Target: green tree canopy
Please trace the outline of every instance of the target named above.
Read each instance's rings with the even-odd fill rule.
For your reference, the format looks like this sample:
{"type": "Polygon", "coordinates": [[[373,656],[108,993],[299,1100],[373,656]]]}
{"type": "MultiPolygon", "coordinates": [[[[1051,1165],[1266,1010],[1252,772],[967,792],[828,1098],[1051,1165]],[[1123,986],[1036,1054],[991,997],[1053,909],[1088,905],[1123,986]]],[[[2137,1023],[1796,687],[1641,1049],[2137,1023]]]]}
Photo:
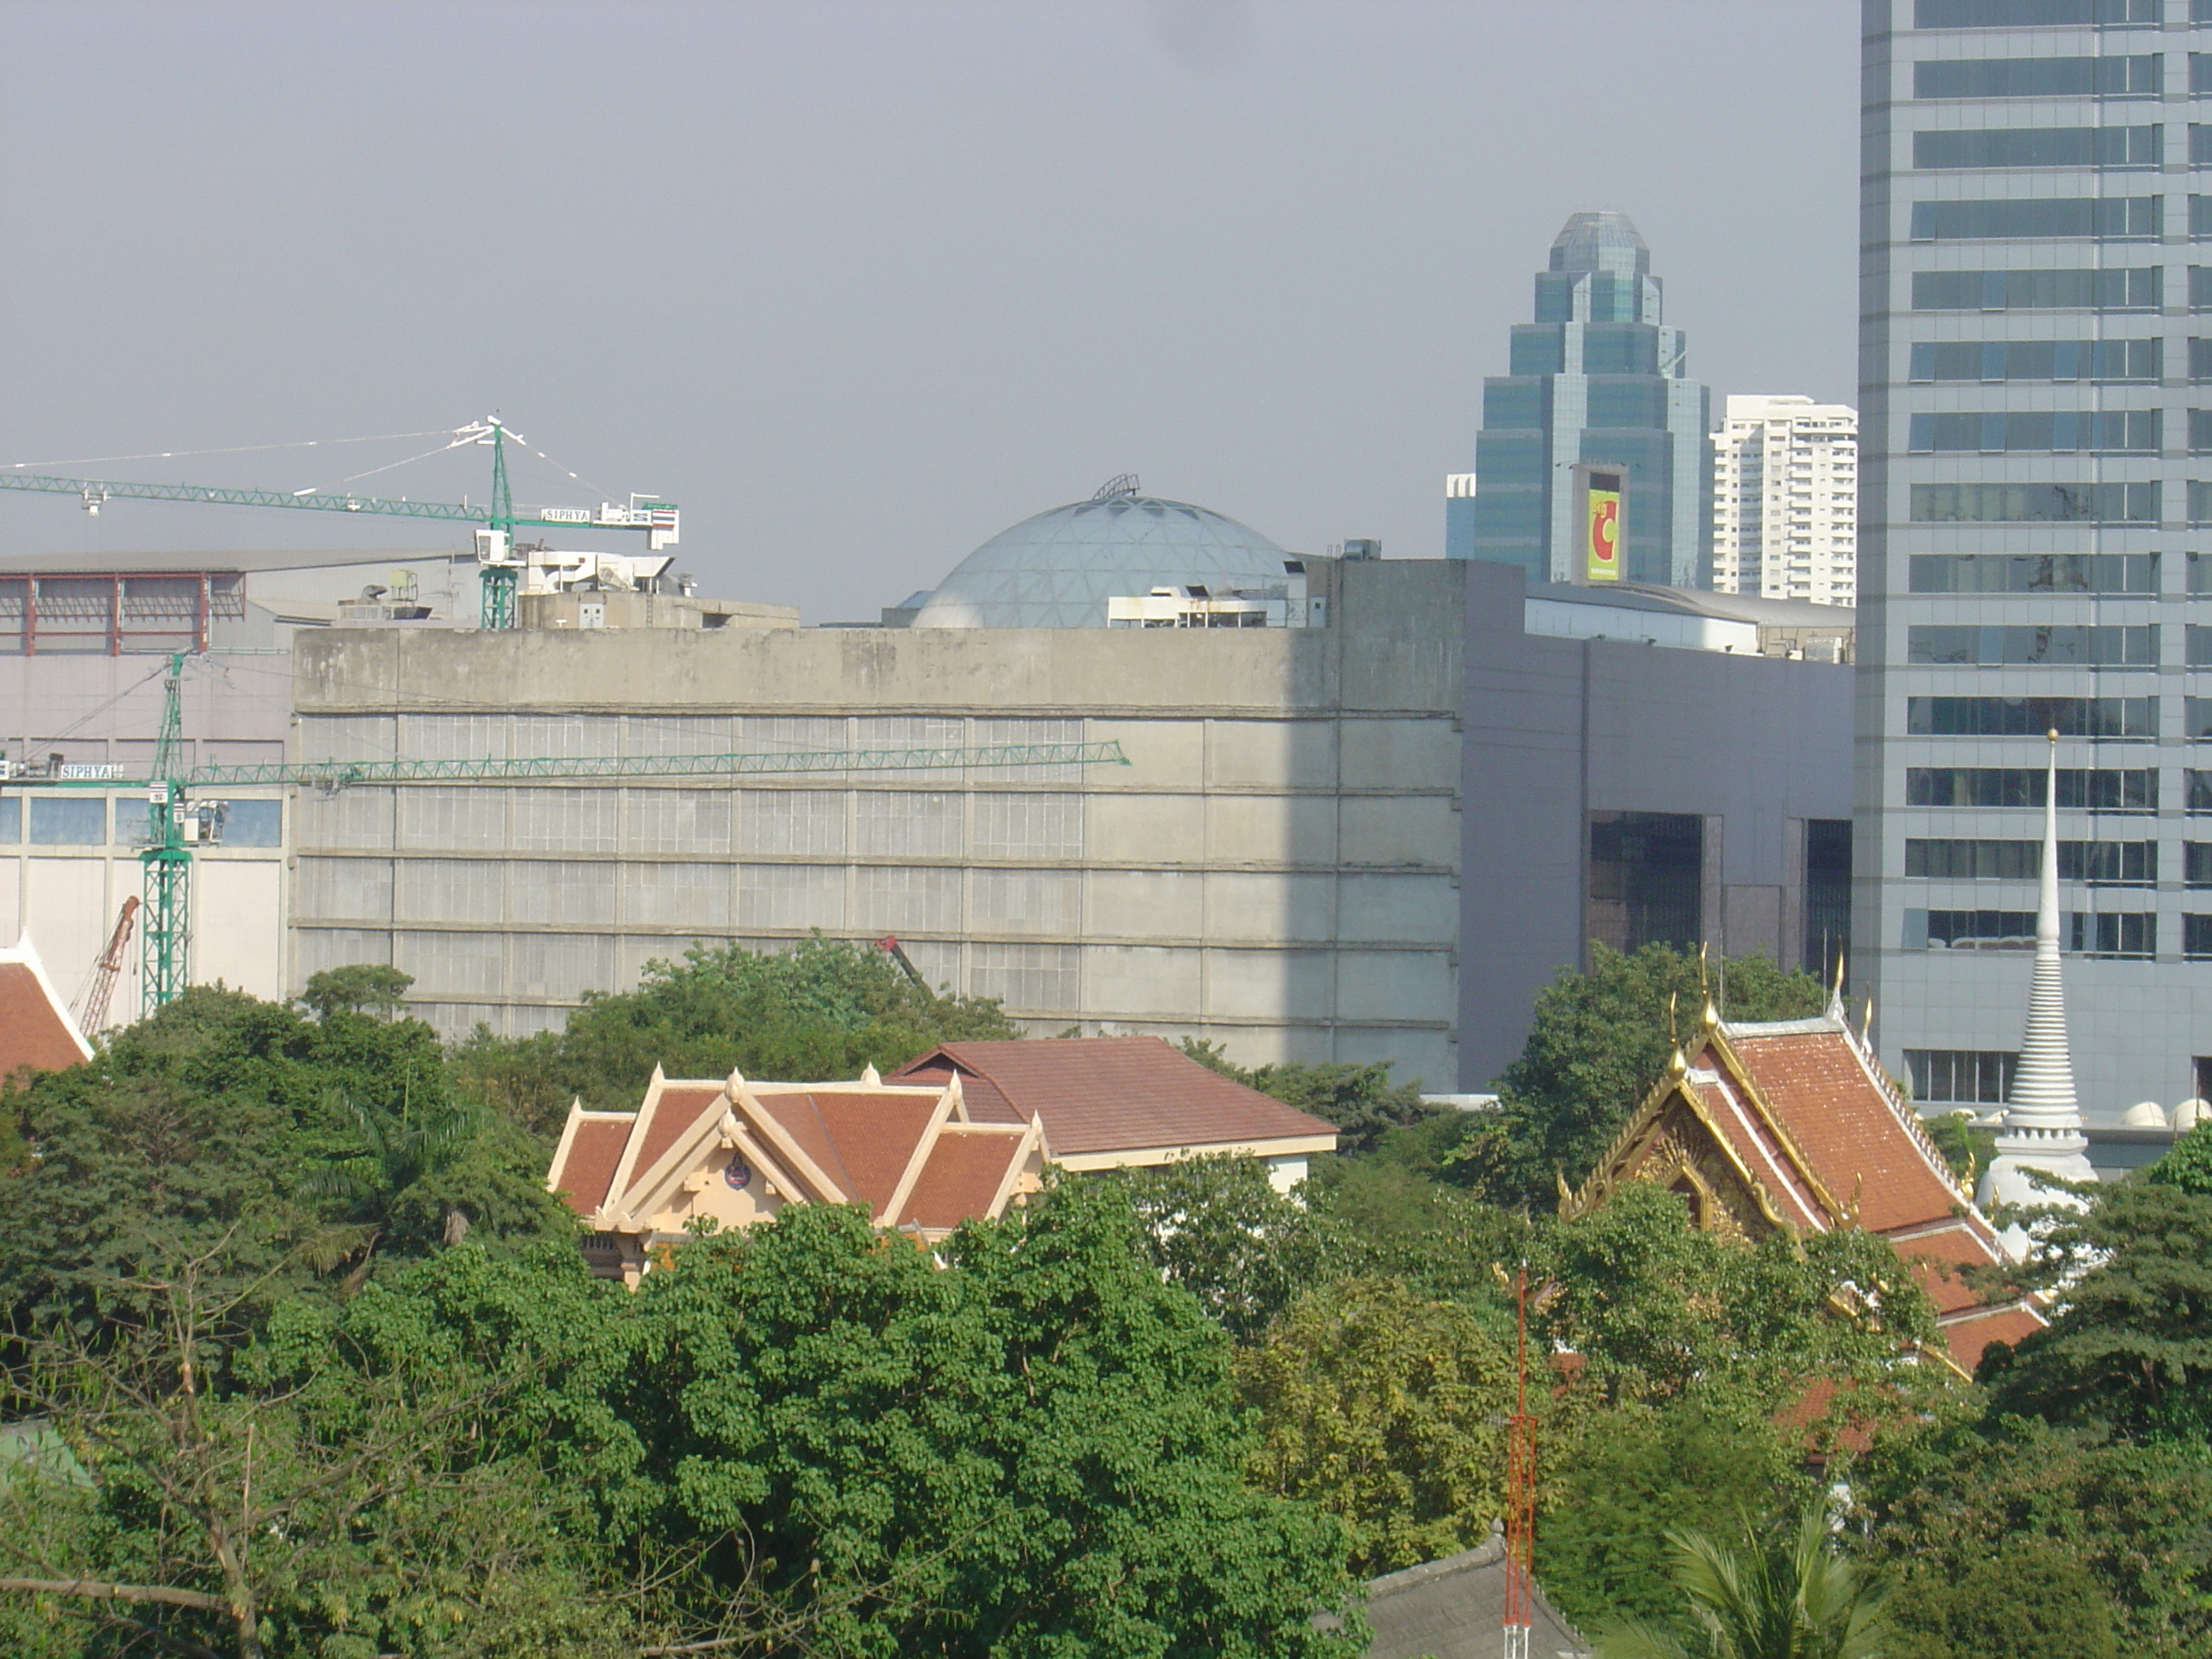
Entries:
{"type": "Polygon", "coordinates": [[[1373,1151],[1388,1131],[1452,1115],[1449,1109],[1428,1105],[1421,1098],[1422,1079],[1392,1085],[1389,1062],[1367,1064],[1273,1062],[1247,1069],[1231,1061],[1218,1045],[1196,1039],[1184,1039],[1181,1051],[1211,1069],[1334,1126],[1340,1131],[1340,1154],[1354,1155],[1373,1151]]]}
{"type": "Polygon", "coordinates": [[[1773,1536],[1743,1528],[1734,1540],[1693,1531],[1670,1531],[1676,1584],[1698,1635],[1687,1644],[1672,1632],[1630,1621],[1615,1624],[1598,1641],[1599,1659],[1689,1659],[1692,1653],[1712,1659],[1879,1659],[1885,1653],[1883,1607],[1887,1592],[1866,1578],[1856,1563],[1835,1547],[1823,1504],[1817,1500],[1807,1504],[1786,1534],[1773,1536]]]}
{"type": "Polygon", "coordinates": [[[2056,1294],[2060,1304],[2049,1328],[2027,1337],[2014,1352],[1996,1345],[1985,1355],[1979,1377],[1992,1389],[1996,1409],[2052,1421],[2103,1426],[2129,1437],[2176,1436],[2202,1448],[2212,1443],[2212,1195],[2161,1180],[2138,1177],[2095,1188],[2086,1211],[2058,1211],[2038,1229],[2038,1245],[2018,1281],[2056,1294]]]}
{"type": "Polygon", "coordinates": [[[853,1078],[870,1063],[886,1072],[942,1042],[1018,1036],[994,1000],[929,993],[906,977],[884,952],[871,945],[817,936],[784,952],[757,952],[735,945],[691,947],[681,963],[652,962],[634,992],[590,994],[562,1030],[516,1040],[500,1040],[481,1030],[457,1050],[456,1067],[465,1090],[540,1131],[556,1127],[575,1097],[591,1109],[634,1109],[657,1064],[671,1077],[720,1078],[737,1069],[750,1076],[799,1082],[853,1078]]]}
{"type": "MultiPolygon", "coordinates": [[[[383,1020],[335,1007],[319,1018],[222,988],[195,987],[151,1018],[116,1033],[90,1063],[39,1078],[15,1098],[36,1154],[22,1174],[0,1181],[0,1297],[18,1327],[64,1310],[81,1325],[131,1313],[136,1284],[154,1276],[157,1261],[219,1261],[264,1302],[304,1278],[310,1242],[359,1222],[356,1195],[314,1187],[314,1173],[360,1151],[355,1102],[374,1115],[405,1109],[432,1116],[458,1112],[437,1035],[419,1020],[383,1020]]],[[[574,1223],[542,1190],[544,1151],[489,1118],[474,1120],[466,1144],[447,1148],[431,1186],[419,1186],[409,1201],[438,1210],[430,1226],[410,1223],[383,1247],[404,1255],[434,1247],[453,1212],[483,1227],[483,1240],[570,1235],[574,1223]]]]}
{"type": "Polygon", "coordinates": [[[1156,1266],[1167,1280],[1192,1292],[1216,1321],[1240,1342],[1254,1340],[1287,1308],[1297,1293],[1337,1272],[1342,1251],[1331,1231],[1306,1205],[1276,1190],[1266,1167],[1253,1158],[1225,1155],[1182,1159],[1160,1167],[1121,1170],[1109,1177],[1126,1189],[1156,1266]]]}
{"type": "Polygon", "coordinates": [[[664,1504],[644,1524],[667,1539],[750,1538],[759,1583],[796,1607],[820,1612],[825,1642],[852,1655],[1350,1654],[1348,1638],[1310,1627],[1312,1612],[1343,1606],[1348,1591],[1336,1528],[1306,1508],[1243,1486],[1244,1431],[1228,1386],[1228,1340],[1185,1291],[1164,1283],[1149,1262],[1126,1195],[1110,1185],[1066,1181],[1000,1223],[969,1224],[944,1249],[949,1271],[901,1237],[878,1237],[857,1210],[800,1207],[741,1237],[712,1237],[687,1246],[638,1293],[623,1408],[669,1474],[664,1504]]]}
{"type": "Polygon", "coordinates": [[[1461,1307],[1422,1300],[1388,1279],[1356,1279],[1326,1286],[1303,1296],[1259,1346],[1239,1352],[1234,1365],[1240,1395],[1259,1414],[1260,1438],[1248,1466],[1264,1489],[1312,1502],[1344,1520],[1351,1533],[1353,1570],[1370,1577],[1455,1552],[1480,1542],[1503,1513],[1504,1415],[1515,1408],[1512,1359],[1505,1348],[1461,1307]]]}
{"type": "Polygon", "coordinates": [[[1676,1195],[1648,1182],[1625,1182],[1601,1206],[1545,1233],[1541,1267],[1552,1287],[1536,1317],[1549,1344],[1580,1356],[1583,1383],[1613,1402],[1666,1400],[1694,1389],[1727,1390],[1767,1413],[1790,1404],[1810,1381],[1880,1382],[1917,1346],[1936,1340],[1932,1308],[1906,1267],[1886,1240],[1850,1229],[1801,1236],[1778,1231],[1755,1244],[1698,1229],[1676,1195]]]}
{"type": "Polygon", "coordinates": [[[1802,1437],[1782,1428],[1754,1406],[1723,1390],[1646,1405],[1564,1412],[1546,1425],[1539,1447],[1540,1498],[1538,1576],[1553,1602],[1585,1631],[1626,1619],[1689,1638],[1697,1630],[1672,1576],[1675,1558],[1669,1530],[1723,1534],[1749,1517],[1791,1511],[1810,1494],[1802,1437]]]}
{"type": "Polygon", "coordinates": [[[1498,1081],[1501,1109],[1479,1124],[1466,1154],[1489,1191],[1503,1201],[1550,1207],[1560,1176],[1571,1185],[1583,1178],[1662,1074],[1669,1055],[1668,1000],[1676,1000],[1678,1028],[1686,1035],[1695,1032],[1709,987],[1725,1018],[1749,1021],[1808,1018],[1821,1012],[1826,996],[1819,981],[1804,972],[1783,970],[1765,957],[1732,958],[1704,975],[1698,957],[1653,944],[1626,956],[1594,943],[1589,974],[1565,970],[1538,996],[1532,1028],[1521,1054],[1498,1081]]]}
{"type": "Polygon", "coordinates": [[[1939,1411],[1924,1431],[1883,1435],[1853,1465],[1850,1486],[1863,1510],[1866,1555],[1896,1583],[1900,1655],[1918,1659],[1982,1659],[1986,1653],[2029,1659],[2099,1651],[2099,1632],[2117,1632],[2121,1652],[2177,1658],[2212,1651],[2212,1466],[2199,1451],[2171,1444],[2112,1444],[2082,1431],[2054,1428],[2038,1420],[1939,1411]],[[1960,1586],[1996,1578],[2011,1583],[2021,1597],[2016,1621],[2002,1608],[1966,1606],[1960,1586]],[[2054,1574],[2032,1588],[2023,1581],[2032,1568],[2057,1558],[2078,1564],[2081,1572],[2054,1574]],[[2023,1643],[2019,1648],[1979,1646],[1994,1632],[2023,1643]]]}

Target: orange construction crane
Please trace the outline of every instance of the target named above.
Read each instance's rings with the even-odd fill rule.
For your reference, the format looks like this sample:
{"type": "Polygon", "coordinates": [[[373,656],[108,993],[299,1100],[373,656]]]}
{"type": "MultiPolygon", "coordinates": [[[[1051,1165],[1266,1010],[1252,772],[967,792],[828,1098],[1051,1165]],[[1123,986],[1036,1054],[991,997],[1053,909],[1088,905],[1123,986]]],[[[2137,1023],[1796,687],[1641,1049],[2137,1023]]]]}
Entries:
{"type": "Polygon", "coordinates": [[[73,1012],[80,1031],[88,1039],[106,1023],[112,992],[122,966],[141,901],[136,895],[125,897],[105,951],[96,963],[91,977],[73,1012]]]}

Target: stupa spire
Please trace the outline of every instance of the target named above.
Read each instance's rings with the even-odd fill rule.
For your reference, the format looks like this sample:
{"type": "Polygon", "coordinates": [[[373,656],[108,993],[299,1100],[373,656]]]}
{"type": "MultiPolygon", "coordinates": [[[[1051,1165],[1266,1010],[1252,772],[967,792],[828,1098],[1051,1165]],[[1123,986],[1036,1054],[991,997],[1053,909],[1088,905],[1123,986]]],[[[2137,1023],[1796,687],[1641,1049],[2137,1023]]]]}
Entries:
{"type": "MultiPolygon", "coordinates": [[[[2058,862],[2057,730],[2051,730],[2049,741],[2034,959],[2021,1053],[1993,1159],[1980,1184],[1979,1200],[1983,1205],[2063,1202],[2062,1197],[2038,1188],[2028,1176],[2031,1170],[2075,1182],[2096,1180],[2087,1158],[2072,1067],[2061,969],[2058,862]]],[[[2006,1232],[2006,1243],[2016,1256],[2023,1253],[2028,1240],[2017,1224],[2006,1232]]]]}
{"type": "Polygon", "coordinates": [[[2050,732],[2034,961],[2022,1045],[2006,1119],[2006,1127],[2081,1128],[2065,1012],[2059,948],[2058,851],[2056,811],[2057,733],[2050,732]]]}

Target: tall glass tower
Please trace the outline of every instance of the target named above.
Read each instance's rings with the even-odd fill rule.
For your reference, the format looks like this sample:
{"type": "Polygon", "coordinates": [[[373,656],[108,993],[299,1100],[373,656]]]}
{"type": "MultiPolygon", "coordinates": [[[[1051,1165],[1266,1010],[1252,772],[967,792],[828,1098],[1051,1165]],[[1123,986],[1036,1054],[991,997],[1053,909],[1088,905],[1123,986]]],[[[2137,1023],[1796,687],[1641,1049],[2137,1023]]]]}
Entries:
{"type": "Polygon", "coordinates": [[[2206,0],[1863,0],[1861,457],[1854,977],[1872,976],[1880,1048],[1926,1106],[1992,1105],[2007,1096],[2021,1044],[2035,942],[2048,732],[2057,732],[2057,868],[2073,1048],[2084,1117],[2109,1122],[2141,1100],[2172,1106],[2212,1079],[2212,4],[2206,0]]]}
{"type": "MultiPolygon", "coordinates": [[[[1708,388],[1686,377],[1683,333],[1662,323],[1662,281],[1650,274],[1650,250],[1625,214],[1599,211],[1574,213],[1552,246],[1548,269],[1535,276],[1534,322],[1512,327],[1508,375],[1486,378],[1474,499],[1454,501],[1448,517],[1448,553],[1522,566],[1531,582],[1618,579],[1679,586],[1709,586],[1711,507],[1708,388]],[[1614,497],[1619,562],[1609,577],[1598,574],[1589,556],[1594,501],[1614,497]]],[[[1611,535],[1599,512],[1598,534],[1611,535]]]]}

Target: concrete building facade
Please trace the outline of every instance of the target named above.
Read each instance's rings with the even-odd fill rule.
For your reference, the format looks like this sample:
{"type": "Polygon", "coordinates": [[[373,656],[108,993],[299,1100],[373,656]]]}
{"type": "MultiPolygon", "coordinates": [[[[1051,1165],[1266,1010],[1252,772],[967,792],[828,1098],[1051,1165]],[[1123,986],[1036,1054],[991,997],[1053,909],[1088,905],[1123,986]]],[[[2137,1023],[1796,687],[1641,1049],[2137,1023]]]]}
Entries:
{"type": "Polygon", "coordinates": [[[2092,1131],[2140,1103],[2203,1095],[2212,1080],[2212,701],[2196,695],[2212,654],[2212,564],[2202,556],[2212,499],[2197,457],[2212,448],[2203,307],[2210,303],[2204,134],[2212,15],[2185,0],[1870,0],[1864,9],[1861,334],[1863,455],[1855,963],[1875,992],[1883,1060],[1929,1104],[1994,1107],[2009,1094],[2031,978],[2048,732],[2056,730],[2061,926],[2080,1105],[2092,1131]]]}
{"type": "Polygon", "coordinates": [[[1848,931],[1850,912],[1851,668],[1805,658],[1792,632],[1814,608],[1694,595],[1559,589],[1526,592],[1517,570],[1468,564],[1459,1039],[1464,1087],[1492,1079],[1520,1052],[1536,994],[1563,968],[1586,967],[1590,939],[1627,951],[1652,941],[1733,955],[1763,953],[1787,966],[1828,967],[1848,931]],[[1740,610],[1772,618],[1765,627],[1739,623],[1742,637],[1687,631],[1702,611],[1740,610]],[[1571,633],[1547,613],[1575,602],[1583,623],[1571,633]]]}
{"type": "Polygon", "coordinates": [[[1844,605],[1854,605],[1856,550],[1856,412],[1847,405],[1816,403],[1808,396],[1762,394],[1728,396],[1722,427],[1713,436],[1713,587],[1721,592],[1844,605]]]}
{"type": "Polygon", "coordinates": [[[677,957],[695,939],[774,947],[812,932],[864,939],[894,933],[931,981],[1003,1001],[1030,1030],[1130,1029],[1224,1041],[1241,1060],[1386,1060],[1437,1085],[1455,1079],[1463,567],[1450,562],[1311,562],[1309,590],[1327,600],[1327,626],[1221,629],[902,629],[480,633],[441,629],[330,629],[296,645],[297,745],[302,759],[618,755],[1116,740],[1125,767],[748,779],[742,788],[667,779],[552,786],[444,784],[350,788],[299,800],[295,977],[348,962],[390,962],[415,976],[415,1010],[446,1030],[525,1031],[559,1023],[586,991],[631,986],[647,959],[677,957]]]}

